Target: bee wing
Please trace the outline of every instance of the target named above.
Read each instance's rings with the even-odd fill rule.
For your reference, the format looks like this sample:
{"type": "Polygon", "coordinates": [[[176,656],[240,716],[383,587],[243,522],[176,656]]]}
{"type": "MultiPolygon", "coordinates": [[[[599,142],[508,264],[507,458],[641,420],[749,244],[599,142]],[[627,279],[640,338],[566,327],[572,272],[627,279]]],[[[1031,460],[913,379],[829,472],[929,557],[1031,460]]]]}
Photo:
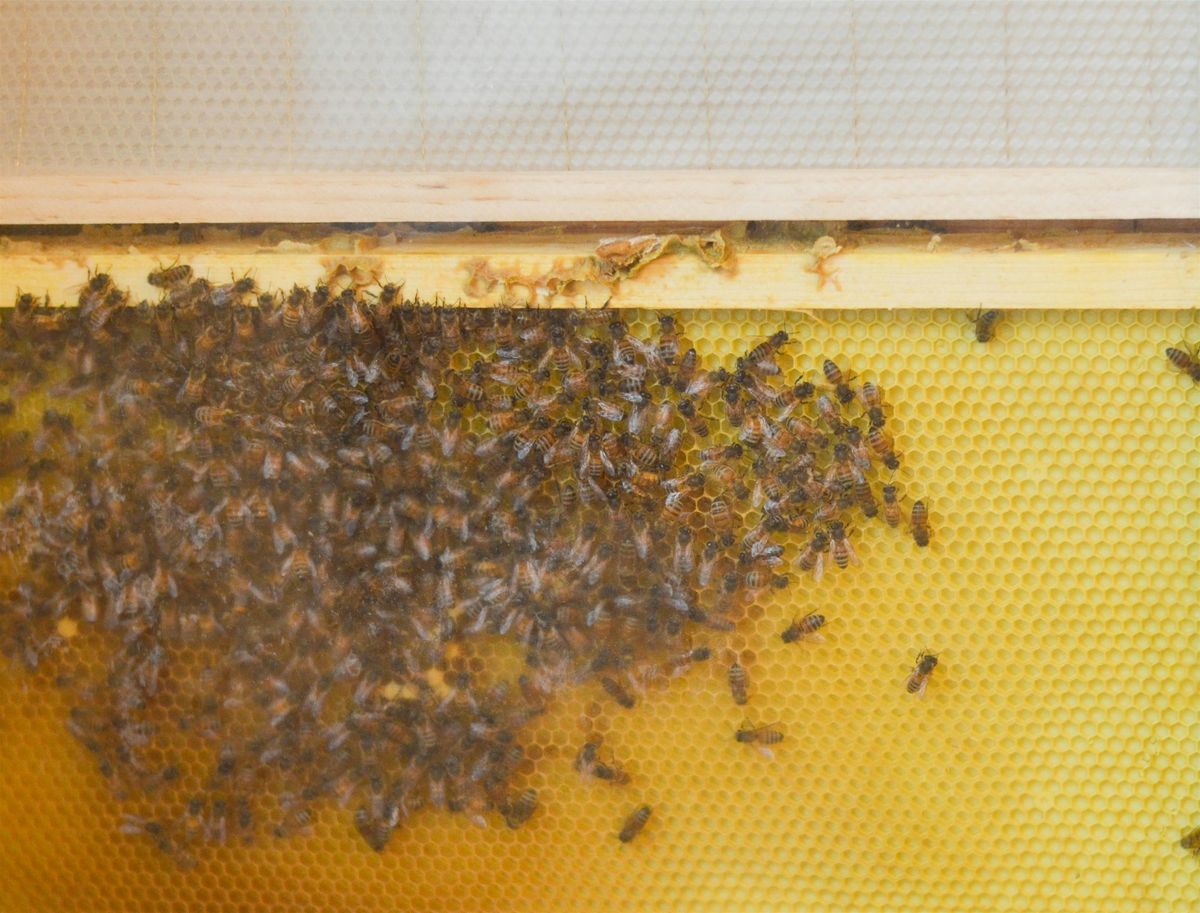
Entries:
{"type": "Polygon", "coordinates": [[[861,565],[861,561],[854,548],[847,537],[843,542],[852,563],[856,565],[861,565]]]}

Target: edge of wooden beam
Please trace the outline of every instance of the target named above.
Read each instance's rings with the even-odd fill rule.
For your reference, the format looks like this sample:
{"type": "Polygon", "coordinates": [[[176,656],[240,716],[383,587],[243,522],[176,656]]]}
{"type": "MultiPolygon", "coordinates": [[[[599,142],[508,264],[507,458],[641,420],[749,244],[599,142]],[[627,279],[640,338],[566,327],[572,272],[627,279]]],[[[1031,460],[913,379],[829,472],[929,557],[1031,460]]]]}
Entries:
{"type": "Polygon", "coordinates": [[[900,219],[1200,219],[1200,169],[1121,168],[1117,169],[830,169],[759,171],[475,172],[385,173],[380,172],[39,174],[0,176],[0,224],[225,223],[266,222],[450,222],[677,221],[900,219]]]}

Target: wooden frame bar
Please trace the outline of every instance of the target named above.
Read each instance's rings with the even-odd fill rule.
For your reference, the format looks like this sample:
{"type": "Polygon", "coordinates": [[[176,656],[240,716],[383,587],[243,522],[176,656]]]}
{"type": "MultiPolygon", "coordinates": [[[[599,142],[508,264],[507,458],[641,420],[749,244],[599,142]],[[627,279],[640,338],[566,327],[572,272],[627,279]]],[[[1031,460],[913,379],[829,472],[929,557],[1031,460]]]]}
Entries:
{"type": "MultiPolygon", "coordinates": [[[[807,242],[782,238],[732,241],[735,256],[724,269],[712,269],[691,251],[679,250],[648,265],[632,277],[611,286],[585,282],[574,295],[538,302],[550,306],[576,306],[806,309],[910,308],[1097,309],[1192,309],[1200,306],[1200,231],[1154,233],[1034,229],[1030,235],[995,231],[937,236],[925,229],[838,232],[844,250],[824,263],[824,276],[817,272],[807,242]]],[[[473,296],[468,281],[472,264],[485,261],[501,272],[534,277],[586,262],[608,230],[573,228],[567,232],[549,228],[526,231],[407,233],[384,240],[371,233],[338,232],[302,240],[270,240],[288,233],[272,230],[262,237],[246,237],[232,230],[215,230],[216,237],[180,246],[173,231],[155,235],[108,228],[60,237],[52,233],[14,236],[0,250],[0,307],[22,290],[49,295],[56,304],[74,301],[91,268],[106,271],[136,299],[157,300],[160,291],[146,284],[147,272],[180,257],[200,275],[220,283],[249,269],[263,288],[285,289],[295,282],[316,282],[338,264],[356,265],[422,296],[480,305],[499,302],[503,288],[473,296]]]]}
{"type": "Polygon", "coordinates": [[[311,222],[447,222],[676,221],[895,219],[1200,219],[1200,169],[1128,169],[825,169],[780,171],[337,173],[18,174],[0,177],[0,224],[311,222]]]}

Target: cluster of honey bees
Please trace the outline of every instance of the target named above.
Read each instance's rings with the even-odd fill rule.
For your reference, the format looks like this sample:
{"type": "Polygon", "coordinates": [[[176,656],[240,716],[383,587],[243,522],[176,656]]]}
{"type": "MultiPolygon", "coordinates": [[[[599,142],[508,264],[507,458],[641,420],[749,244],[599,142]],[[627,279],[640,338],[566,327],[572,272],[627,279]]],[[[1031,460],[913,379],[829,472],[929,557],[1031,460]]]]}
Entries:
{"type": "MultiPolygon", "coordinates": [[[[73,697],[68,726],[121,798],[160,792],[176,799],[174,816],[126,816],[124,825],[188,866],[200,846],[304,833],[323,802],[344,808],[368,846],[381,851],[396,828],[425,807],[519,827],[538,812],[520,732],[566,687],[593,688],[621,709],[634,707],[648,689],[721,655],[734,701],[748,702],[749,673],[720,643],[761,593],[791,585],[797,590],[857,561],[853,529],[876,518],[930,544],[929,512],[919,500],[905,512],[883,392],[826,359],[817,378],[786,377],[777,362],[787,333],[756,341],[729,367],[705,367],[670,313],[643,339],[613,310],[472,309],[404,299],[400,287],[323,284],[267,294],[249,277],[215,285],[176,264],[150,274],[162,300],[136,304],[102,272],[90,276],[73,308],[21,294],[3,321],[0,382],[9,392],[0,419],[3,527],[0,551],[18,572],[0,607],[0,646],[16,662],[37,671],[86,641],[103,654],[103,674],[59,680],[73,697]],[[186,775],[172,752],[181,739],[201,744],[212,762],[203,777],[186,775]],[[505,676],[491,658],[515,647],[522,671],[505,676]]],[[[575,767],[585,776],[626,787],[631,776],[593,740],[580,748],[575,767]]],[[[814,637],[825,618],[810,613],[781,633],[785,642],[814,637]]],[[[616,834],[629,843],[647,824],[652,810],[638,804],[616,834]]],[[[937,658],[922,654],[908,690],[922,690],[937,658]]],[[[746,725],[737,740],[769,745],[779,733],[746,725]]]]}

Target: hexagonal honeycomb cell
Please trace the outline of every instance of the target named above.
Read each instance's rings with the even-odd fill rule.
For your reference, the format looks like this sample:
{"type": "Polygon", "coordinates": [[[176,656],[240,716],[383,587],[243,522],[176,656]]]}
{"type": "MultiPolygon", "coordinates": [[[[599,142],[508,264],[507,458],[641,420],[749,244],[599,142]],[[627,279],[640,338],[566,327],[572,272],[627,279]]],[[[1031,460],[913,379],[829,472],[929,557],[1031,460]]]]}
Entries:
{"type": "MultiPolygon", "coordinates": [[[[148,843],[119,833],[122,812],[87,753],[66,731],[67,703],[48,670],[32,677],[8,668],[0,679],[0,910],[276,909],[559,910],[1185,910],[1200,887],[1200,867],[1178,845],[1184,830],[1200,822],[1200,708],[1194,690],[1200,675],[1200,521],[1200,388],[1165,364],[1163,348],[1198,332],[1192,316],[1180,312],[1030,311],[1009,314],[988,346],[975,343],[963,313],[936,311],[794,313],[704,310],[680,313],[681,330],[707,359],[720,360],[782,327],[791,337],[786,369],[816,372],[826,356],[876,381],[886,392],[902,466],[897,484],[927,497],[935,537],[926,550],[880,523],[863,525],[855,540],[862,564],[760,599],[730,642],[750,670],[750,701],[744,708],[731,702],[722,662],[698,667],[627,711],[614,707],[593,683],[566,692],[524,734],[540,812],[521,830],[476,827],[462,817],[422,811],[377,855],[358,838],[349,812],[322,807],[307,837],[211,847],[183,872],[148,843]],[[598,732],[633,780],[620,788],[579,778],[571,762],[587,735],[598,732]],[[733,738],[746,718],[786,733],[769,758],[733,738]],[[823,640],[783,644],[779,632],[808,611],[828,617],[823,640]],[[927,648],[941,659],[922,700],[905,693],[905,681],[919,652],[927,648]],[[628,845],[615,838],[630,812],[643,802],[654,808],[646,828],[628,845]]],[[[56,675],[96,662],[83,638],[70,646],[56,675]]],[[[183,775],[194,776],[212,752],[180,741],[183,775]]],[[[646,331],[654,314],[630,314],[634,328],[646,331]]]]}

